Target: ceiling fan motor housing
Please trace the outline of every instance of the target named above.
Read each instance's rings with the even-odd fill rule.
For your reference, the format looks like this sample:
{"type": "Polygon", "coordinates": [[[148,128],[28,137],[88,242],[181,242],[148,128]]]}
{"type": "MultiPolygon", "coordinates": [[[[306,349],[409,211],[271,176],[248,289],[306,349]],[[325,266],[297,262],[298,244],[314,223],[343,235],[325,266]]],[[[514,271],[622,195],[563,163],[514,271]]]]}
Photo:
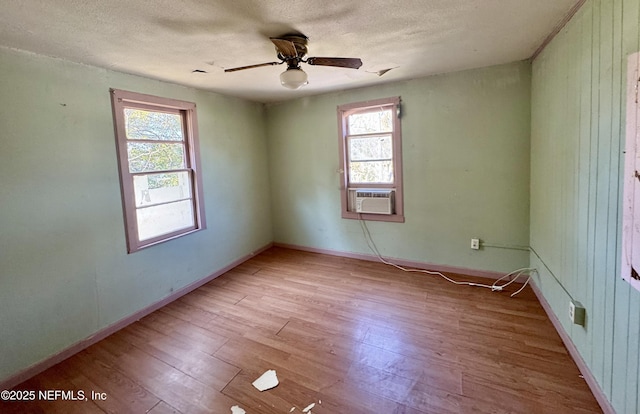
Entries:
{"type": "Polygon", "coordinates": [[[276,46],[276,51],[278,52],[279,56],[283,58],[283,60],[287,60],[289,58],[296,57],[302,59],[308,52],[308,38],[303,35],[294,34],[285,35],[280,37],[280,39],[289,41],[293,43],[295,47],[296,51],[296,56],[285,56],[281,54],[276,46]]]}

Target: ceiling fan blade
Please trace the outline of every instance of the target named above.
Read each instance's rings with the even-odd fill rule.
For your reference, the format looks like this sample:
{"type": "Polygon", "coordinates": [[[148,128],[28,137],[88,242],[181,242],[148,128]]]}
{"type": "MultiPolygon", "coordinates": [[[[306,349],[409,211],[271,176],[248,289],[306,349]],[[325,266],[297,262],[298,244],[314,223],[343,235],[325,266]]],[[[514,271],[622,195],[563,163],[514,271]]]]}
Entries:
{"type": "Polygon", "coordinates": [[[284,57],[294,57],[298,56],[298,52],[295,45],[292,41],[284,39],[276,38],[270,38],[276,47],[277,51],[284,57]]]}
{"type": "Polygon", "coordinates": [[[260,67],[267,66],[278,65],[284,63],[282,62],[269,62],[267,63],[257,64],[253,65],[238,67],[229,69],[225,69],[225,72],[231,72],[260,67]]]}
{"type": "Polygon", "coordinates": [[[330,66],[357,69],[361,67],[362,63],[361,58],[349,58],[327,57],[311,57],[306,60],[307,64],[313,65],[330,66]]]}

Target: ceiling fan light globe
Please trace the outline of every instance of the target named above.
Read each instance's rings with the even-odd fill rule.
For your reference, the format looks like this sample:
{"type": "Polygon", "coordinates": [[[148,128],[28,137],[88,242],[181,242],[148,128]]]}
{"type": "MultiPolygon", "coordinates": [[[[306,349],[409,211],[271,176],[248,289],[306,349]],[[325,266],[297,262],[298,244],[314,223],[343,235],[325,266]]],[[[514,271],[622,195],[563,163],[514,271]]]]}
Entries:
{"type": "Polygon", "coordinates": [[[280,78],[281,84],[285,87],[293,90],[298,89],[304,85],[308,84],[308,78],[306,72],[299,68],[289,68],[280,74],[280,78]]]}

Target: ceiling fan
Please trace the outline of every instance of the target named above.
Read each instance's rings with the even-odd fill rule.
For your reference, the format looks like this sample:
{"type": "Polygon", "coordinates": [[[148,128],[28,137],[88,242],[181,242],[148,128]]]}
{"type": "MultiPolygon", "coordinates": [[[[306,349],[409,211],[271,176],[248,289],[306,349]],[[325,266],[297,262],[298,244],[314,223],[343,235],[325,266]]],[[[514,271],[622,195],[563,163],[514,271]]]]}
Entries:
{"type": "Polygon", "coordinates": [[[290,89],[297,89],[308,84],[307,75],[300,67],[300,63],[306,63],[310,65],[339,67],[357,69],[361,67],[362,63],[361,59],[357,58],[321,57],[309,57],[305,59],[307,52],[308,38],[301,34],[289,34],[279,37],[275,37],[269,38],[275,46],[279,62],[269,62],[265,63],[226,69],[225,72],[230,72],[266,66],[278,65],[286,63],[288,68],[280,75],[281,84],[290,89]]]}

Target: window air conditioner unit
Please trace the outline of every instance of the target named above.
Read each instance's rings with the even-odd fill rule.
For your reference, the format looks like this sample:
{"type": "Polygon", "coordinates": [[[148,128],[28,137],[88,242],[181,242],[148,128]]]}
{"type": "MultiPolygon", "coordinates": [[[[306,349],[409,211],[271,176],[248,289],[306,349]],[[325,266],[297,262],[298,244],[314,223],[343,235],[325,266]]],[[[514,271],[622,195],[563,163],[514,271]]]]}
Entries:
{"type": "Polygon", "coordinates": [[[382,189],[370,189],[366,190],[356,190],[356,198],[355,209],[357,213],[378,214],[384,214],[388,215],[393,214],[393,200],[394,190],[382,189]]]}

